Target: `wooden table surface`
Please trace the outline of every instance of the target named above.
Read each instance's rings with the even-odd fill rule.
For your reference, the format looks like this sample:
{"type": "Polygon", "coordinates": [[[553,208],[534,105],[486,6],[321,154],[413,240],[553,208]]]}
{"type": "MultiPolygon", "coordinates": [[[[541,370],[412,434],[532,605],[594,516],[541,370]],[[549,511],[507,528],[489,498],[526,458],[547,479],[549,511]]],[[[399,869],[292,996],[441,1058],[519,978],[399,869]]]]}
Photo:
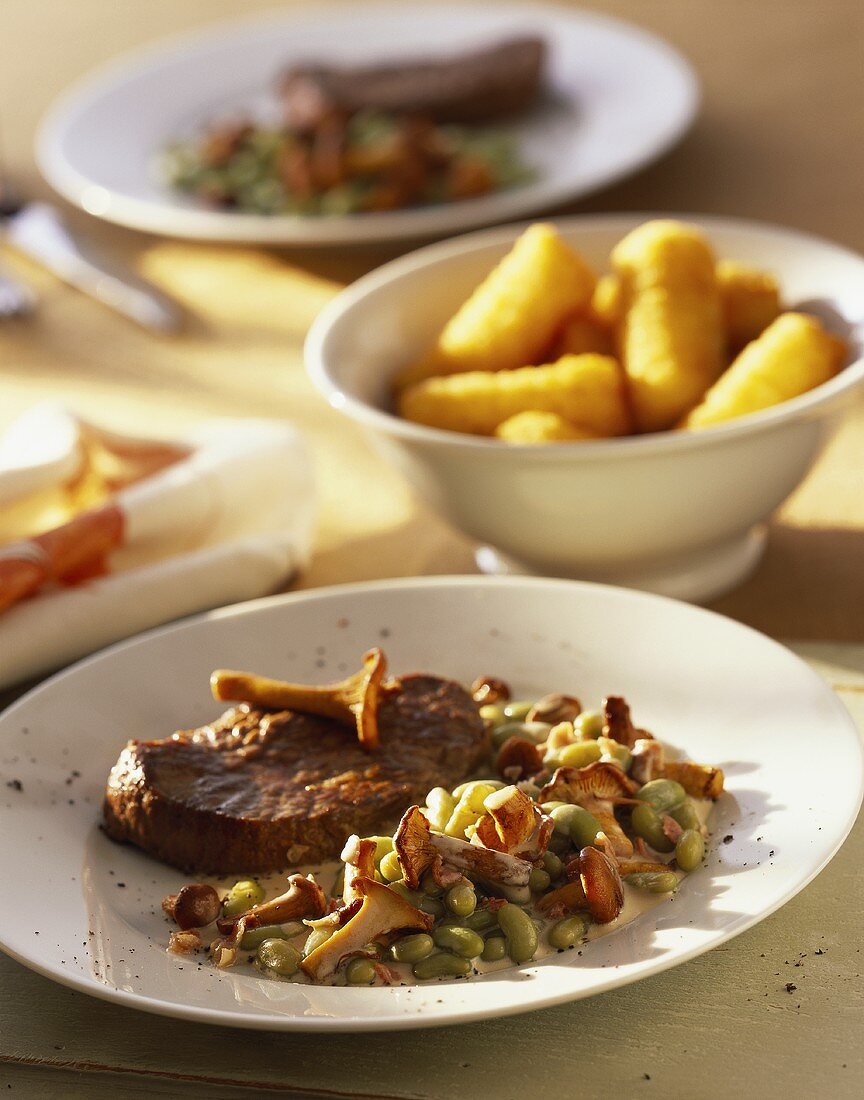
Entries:
{"type": "MultiPolygon", "coordinates": [[[[806,892],[756,930],[683,968],[581,1005],[445,1032],[337,1041],[247,1035],[176,1025],[87,1000],[0,958],[0,1081],[24,1095],[235,1095],[240,1082],[302,1095],[517,1096],[551,1083],[566,1095],[618,1093],[717,1096],[727,1093],[853,1096],[862,1091],[860,941],[864,834],[860,825],[835,862],[806,892]],[[782,989],[798,953],[807,951],[796,998],[782,989]]],[[[400,478],[370,451],[362,435],[323,404],[304,377],[300,347],[313,315],[345,284],[395,254],[392,249],[312,252],[184,244],[97,225],[81,214],[74,219],[187,305],[192,321],[182,337],[162,340],[138,331],[15,256],[7,259],[40,293],[37,317],[0,328],[0,425],[45,396],[64,397],[88,415],[130,430],[156,425],[167,434],[213,414],[286,415],[304,426],[312,445],[322,505],[315,557],[301,585],[402,575],[474,571],[472,545],[416,501],[400,478]]],[[[727,0],[722,5],[706,0],[599,0],[595,7],[632,20],[668,38],[692,59],[704,83],[700,120],[678,148],[637,176],[570,208],[566,212],[631,210],[714,213],[765,219],[820,234],[864,252],[864,80],[861,67],[864,13],[860,0],[727,0]]],[[[864,408],[858,404],[812,474],[772,521],[767,556],[752,579],[713,606],[774,636],[864,643],[864,408]]],[[[32,144],[37,120],[54,95],[95,64],[160,35],[275,6],[273,0],[2,0],[3,37],[0,52],[0,146],[3,169],[28,196],[48,194],[33,165],[32,144]]],[[[834,659],[864,671],[864,648],[831,651],[834,659]]]]}

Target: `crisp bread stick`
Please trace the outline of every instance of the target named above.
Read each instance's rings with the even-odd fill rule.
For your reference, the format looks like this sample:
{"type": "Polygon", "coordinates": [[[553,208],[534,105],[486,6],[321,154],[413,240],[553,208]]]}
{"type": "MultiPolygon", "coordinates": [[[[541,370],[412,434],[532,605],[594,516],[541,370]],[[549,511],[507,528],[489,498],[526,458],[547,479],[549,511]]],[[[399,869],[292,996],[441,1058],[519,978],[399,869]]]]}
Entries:
{"type": "Polygon", "coordinates": [[[398,376],[394,385],[398,390],[429,377],[476,371],[497,371],[517,368],[537,361],[567,317],[578,312],[588,304],[594,288],[594,276],[587,264],[559,235],[553,226],[541,223],[530,226],[518,239],[511,250],[486,278],[446,325],[429,353],[398,376]]]}
{"type": "Polygon", "coordinates": [[[780,313],[780,301],[779,290],[776,280],[769,274],[733,261],[721,260],[717,265],[717,276],[720,289],[727,340],[727,345],[731,352],[736,353],[748,343],[757,338],[780,313]]]}
{"type": "Polygon", "coordinates": [[[702,395],[722,371],[725,343],[721,303],[713,253],[699,230],[675,221],[654,221],[643,224],[618,243],[612,254],[613,264],[622,281],[625,310],[620,329],[620,351],[629,386],[637,428],[643,432],[669,429],[702,395]]]}
{"type": "Polygon", "coordinates": [[[815,318],[802,313],[783,313],[756,340],[747,345],[728,369],[684,420],[683,426],[692,429],[703,428],[769,407],[804,393],[834,376],[840,369],[847,353],[847,346],[842,340],[826,332],[815,318]]]}
{"type": "Polygon", "coordinates": [[[554,364],[491,373],[481,371],[425,380],[405,391],[400,400],[400,411],[406,418],[429,426],[480,435],[491,435],[501,423],[521,412],[530,411],[553,412],[575,425],[600,436],[624,435],[630,427],[620,366],[614,358],[587,354],[563,357],[554,364]]]}
{"type": "Polygon", "coordinates": [[[596,435],[571,423],[556,413],[533,410],[526,410],[511,417],[499,424],[494,433],[497,438],[512,444],[544,444],[591,439],[597,439],[596,435]]]}

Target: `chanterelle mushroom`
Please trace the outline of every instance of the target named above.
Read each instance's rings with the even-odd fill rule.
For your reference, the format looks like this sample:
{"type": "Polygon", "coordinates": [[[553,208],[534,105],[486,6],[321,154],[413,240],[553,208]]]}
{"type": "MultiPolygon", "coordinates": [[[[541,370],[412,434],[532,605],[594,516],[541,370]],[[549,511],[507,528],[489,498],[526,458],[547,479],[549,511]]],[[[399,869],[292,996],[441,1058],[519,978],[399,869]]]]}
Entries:
{"type": "Polygon", "coordinates": [[[604,720],[603,729],[603,735],[629,747],[633,747],[637,739],[651,739],[651,734],[635,727],[632,721],[629,706],[622,697],[611,696],[604,699],[602,707],[604,720]]]}
{"type": "Polygon", "coordinates": [[[593,847],[585,847],[579,854],[579,876],[585,895],[587,907],[597,923],[609,923],[619,915],[624,902],[624,892],[620,874],[616,865],[606,854],[593,847]]]}
{"type": "Polygon", "coordinates": [[[386,669],[386,658],[378,647],[364,654],[362,669],[341,682],[323,686],[299,685],[243,672],[216,669],[211,676],[211,690],[216,700],[240,702],[267,709],[285,709],[328,717],[356,728],[358,739],[363,747],[370,750],[377,748],[379,743],[377,712],[382,682],[386,669]]]}
{"type": "Polygon", "coordinates": [[[705,798],[716,800],[723,793],[724,785],[724,775],[722,769],[707,765],[686,761],[684,762],[666,762],[662,773],[665,778],[673,779],[683,786],[688,795],[698,798],[705,798]]]}
{"type": "Polygon", "coordinates": [[[432,843],[429,822],[417,806],[412,806],[402,816],[394,838],[394,846],[407,887],[417,890],[423,875],[440,857],[432,843]]]}
{"type": "Polygon", "coordinates": [[[303,960],[301,968],[307,976],[316,981],[321,981],[331,976],[344,958],[362,949],[373,940],[396,931],[428,931],[432,926],[434,918],[412,906],[395,891],[371,879],[357,878],[354,882],[354,888],[362,899],[361,907],[349,920],[303,960]]]}
{"type": "Polygon", "coordinates": [[[533,800],[516,786],[511,784],[489,796],[484,803],[487,812],[477,823],[472,843],[533,861],[539,859],[548,846],[549,839],[554,828],[554,821],[542,812],[533,800]]]}
{"type": "Polygon", "coordinates": [[[615,818],[614,805],[633,803],[632,795],[637,788],[617,765],[599,761],[582,768],[560,767],[554,773],[551,781],[540,793],[540,801],[562,801],[582,806],[597,818],[617,855],[630,856],[633,851],[633,845],[615,818]]]}
{"type": "Polygon", "coordinates": [[[294,873],[287,880],[289,888],[285,893],[269,901],[253,906],[238,917],[217,922],[220,931],[224,933],[230,931],[238,920],[243,920],[247,930],[269,925],[306,918],[315,918],[324,915],[327,909],[327,897],[319,885],[310,878],[294,873]]]}
{"type": "Polygon", "coordinates": [[[348,839],[340,857],[345,865],[345,871],[343,893],[343,902],[347,904],[362,896],[355,888],[355,881],[360,878],[374,879],[375,873],[375,856],[376,846],[375,841],[368,839],[362,839],[355,834],[348,839]]]}
{"type": "Polygon", "coordinates": [[[267,902],[252,907],[246,912],[234,918],[217,921],[217,926],[222,935],[210,944],[210,954],[217,967],[223,969],[233,965],[239,953],[240,941],[247,930],[306,917],[321,917],[327,910],[327,898],[320,886],[311,879],[295,873],[288,878],[289,888],[284,894],[267,902]]]}
{"type": "Polygon", "coordinates": [[[655,739],[639,738],[635,741],[632,751],[631,765],[629,771],[630,776],[636,781],[642,785],[663,774],[665,755],[664,747],[661,742],[655,739]]]}
{"type": "Polygon", "coordinates": [[[532,866],[528,861],[506,853],[493,850],[458,839],[431,832],[428,822],[417,806],[413,806],[404,814],[399,826],[394,843],[407,885],[416,884],[426,869],[432,867],[437,856],[446,864],[490,884],[518,888],[527,886],[532,866]]]}

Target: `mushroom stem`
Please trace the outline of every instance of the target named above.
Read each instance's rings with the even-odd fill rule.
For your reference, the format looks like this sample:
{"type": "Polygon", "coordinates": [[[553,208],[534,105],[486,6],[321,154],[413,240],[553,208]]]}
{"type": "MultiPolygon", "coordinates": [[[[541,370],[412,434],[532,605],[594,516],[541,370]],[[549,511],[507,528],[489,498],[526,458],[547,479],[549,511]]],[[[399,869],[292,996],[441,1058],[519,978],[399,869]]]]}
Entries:
{"type": "Polygon", "coordinates": [[[285,709],[327,717],[356,728],[358,739],[365,749],[376,749],[379,743],[377,712],[381,686],[386,669],[386,659],[381,649],[375,648],[364,654],[362,669],[341,682],[320,686],[294,684],[249,673],[223,669],[215,670],[211,676],[211,690],[216,700],[241,702],[266,709],[285,709]]]}
{"type": "Polygon", "coordinates": [[[355,889],[355,882],[360,878],[374,879],[375,873],[375,862],[374,858],[376,847],[375,842],[369,839],[362,839],[355,834],[348,839],[341,855],[344,865],[343,903],[347,904],[363,896],[355,889]]]}
{"type": "Polygon", "coordinates": [[[253,906],[247,911],[236,918],[217,922],[220,932],[230,933],[239,921],[243,920],[246,930],[273,924],[281,924],[291,920],[324,916],[327,908],[327,899],[321,887],[311,879],[295,873],[288,878],[289,889],[281,895],[266,902],[253,906]]]}
{"type": "Polygon", "coordinates": [[[532,864],[524,859],[462,840],[431,832],[428,822],[417,806],[412,806],[404,814],[397,831],[394,843],[407,885],[411,888],[415,888],[426,869],[433,866],[437,860],[492,885],[518,888],[528,886],[532,864]]]}
{"type": "Polygon", "coordinates": [[[316,981],[321,981],[331,976],[344,958],[362,949],[373,940],[395,931],[409,930],[427,932],[432,926],[433,918],[412,906],[399,895],[385,886],[370,879],[359,878],[354,881],[354,886],[362,900],[358,911],[323,943],[308,954],[301,964],[301,968],[307,976],[316,981]]]}

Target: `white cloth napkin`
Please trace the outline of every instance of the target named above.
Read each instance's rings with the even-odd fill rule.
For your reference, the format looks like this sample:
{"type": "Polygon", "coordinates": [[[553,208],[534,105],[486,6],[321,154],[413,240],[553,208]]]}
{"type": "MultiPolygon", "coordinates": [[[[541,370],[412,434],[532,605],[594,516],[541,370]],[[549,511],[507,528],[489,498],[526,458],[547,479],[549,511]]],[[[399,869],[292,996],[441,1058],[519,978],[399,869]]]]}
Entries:
{"type": "MultiPolygon", "coordinates": [[[[124,545],[110,555],[110,573],[75,586],[52,585],[0,612],[0,688],[70,662],[111,642],[193,612],[265,595],[282,588],[309,559],[315,514],[315,492],[306,446],[296,429],[279,421],[227,419],[209,422],[176,442],[179,460],[150,476],[119,490],[113,498],[125,516],[124,545]]],[[[35,406],[12,424],[0,442],[0,507],[18,504],[28,496],[75,479],[86,460],[86,438],[99,438],[120,450],[146,447],[148,441],[105,432],[57,404],[35,406]]]]}

